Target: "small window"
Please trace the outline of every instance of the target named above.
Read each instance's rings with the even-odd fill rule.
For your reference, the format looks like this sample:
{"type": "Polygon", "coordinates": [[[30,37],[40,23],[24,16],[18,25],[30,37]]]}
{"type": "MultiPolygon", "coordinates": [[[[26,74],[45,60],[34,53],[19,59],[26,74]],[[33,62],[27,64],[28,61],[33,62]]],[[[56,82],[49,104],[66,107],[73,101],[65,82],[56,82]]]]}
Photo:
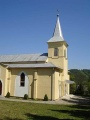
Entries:
{"type": "Polygon", "coordinates": [[[58,56],[58,48],[54,48],[54,56],[58,56]]]}
{"type": "Polygon", "coordinates": [[[64,55],[66,58],[66,50],[64,50],[64,55]]]}
{"type": "Polygon", "coordinates": [[[25,85],[25,74],[23,72],[20,77],[20,86],[24,87],[25,85]]]}
{"type": "Polygon", "coordinates": [[[67,57],[67,50],[64,50],[64,55],[66,59],[67,57]]]}

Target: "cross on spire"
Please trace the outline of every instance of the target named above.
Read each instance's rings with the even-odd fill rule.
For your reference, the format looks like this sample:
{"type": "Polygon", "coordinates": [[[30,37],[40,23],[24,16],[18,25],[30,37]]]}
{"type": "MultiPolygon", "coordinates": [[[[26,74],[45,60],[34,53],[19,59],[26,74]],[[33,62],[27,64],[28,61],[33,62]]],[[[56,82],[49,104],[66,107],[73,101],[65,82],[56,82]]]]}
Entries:
{"type": "Polygon", "coordinates": [[[57,8],[57,16],[59,16],[59,10],[57,8]]]}

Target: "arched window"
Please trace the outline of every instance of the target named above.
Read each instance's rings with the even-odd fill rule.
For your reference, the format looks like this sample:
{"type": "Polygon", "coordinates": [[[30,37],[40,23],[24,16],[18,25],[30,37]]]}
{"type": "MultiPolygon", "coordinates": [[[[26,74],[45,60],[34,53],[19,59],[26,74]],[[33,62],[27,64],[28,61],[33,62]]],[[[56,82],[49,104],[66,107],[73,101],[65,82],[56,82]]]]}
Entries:
{"type": "Polygon", "coordinates": [[[54,56],[58,56],[58,48],[54,48],[54,56]]]}
{"type": "Polygon", "coordinates": [[[24,87],[25,85],[25,74],[23,72],[20,77],[20,86],[24,87]]]}

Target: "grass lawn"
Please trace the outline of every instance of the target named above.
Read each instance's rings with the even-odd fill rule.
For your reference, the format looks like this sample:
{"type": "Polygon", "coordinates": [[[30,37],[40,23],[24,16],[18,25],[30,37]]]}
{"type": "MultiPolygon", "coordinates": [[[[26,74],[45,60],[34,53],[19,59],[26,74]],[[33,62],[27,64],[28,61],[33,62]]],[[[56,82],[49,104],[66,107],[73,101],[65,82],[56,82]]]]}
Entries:
{"type": "Polygon", "coordinates": [[[63,120],[68,119],[75,120],[90,120],[90,105],[54,105],[33,103],[16,102],[6,101],[0,101],[0,120],[60,120],[65,119],[63,120]]]}

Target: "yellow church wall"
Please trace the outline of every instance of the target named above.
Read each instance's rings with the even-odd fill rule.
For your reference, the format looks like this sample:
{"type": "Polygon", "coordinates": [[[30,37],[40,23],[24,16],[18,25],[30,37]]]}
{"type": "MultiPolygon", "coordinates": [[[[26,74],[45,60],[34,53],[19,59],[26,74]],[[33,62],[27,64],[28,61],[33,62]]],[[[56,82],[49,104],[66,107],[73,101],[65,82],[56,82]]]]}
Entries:
{"type": "Polygon", "coordinates": [[[48,62],[51,62],[57,66],[62,68],[63,70],[66,66],[67,68],[67,62],[63,59],[65,59],[64,52],[64,51],[66,48],[66,46],[61,42],[58,42],[54,43],[49,43],[48,46],[48,62]],[[58,48],[58,56],[54,56],[54,48],[58,48]],[[66,62],[66,63],[65,64],[65,62],[66,62]]]}
{"type": "Polygon", "coordinates": [[[6,69],[6,78],[4,86],[5,84],[5,94],[6,96],[7,92],[9,92],[9,76],[8,69],[6,69]]]}
{"type": "Polygon", "coordinates": [[[62,69],[63,69],[62,76],[64,76],[62,77],[62,80],[65,80],[66,79],[66,80],[69,80],[69,75],[68,75],[68,66],[67,66],[67,63],[68,62],[66,58],[62,57],[62,58],[58,58],[58,59],[55,58],[49,58],[49,62],[52,62],[54,65],[56,65],[62,69]],[[58,59],[60,59],[58,60],[58,59]]]}
{"type": "Polygon", "coordinates": [[[55,99],[58,99],[59,97],[59,85],[60,77],[60,73],[57,71],[55,71],[55,99]]]}
{"type": "Polygon", "coordinates": [[[33,78],[34,70],[32,69],[27,69],[23,68],[25,69],[11,69],[11,81],[10,92],[11,96],[14,96],[15,86],[15,80],[17,76],[18,75],[22,72],[23,72],[28,76],[29,82],[29,89],[28,93],[30,98],[33,97],[33,93],[31,92],[33,89],[33,78]]]}
{"type": "Polygon", "coordinates": [[[48,57],[53,58],[58,58],[59,56],[63,56],[63,52],[64,54],[62,44],[63,43],[57,42],[53,43],[48,43],[48,57]],[[59,52],[60,51],[58,56],[54,56],[54,48],[58,48],[59,52]]]}
{"type": "Polygon", "coordinates": [[[52,69],[48,69],[50,68],[46,69],[39,69],[38,72],[38,76],[37,85],[37,89],[38,93],[37,91],[37,97],[43,99],[45,94],[47,94],[48,98],[51,99],[51,79],[52,73],[52,69]]]}
{"type": "Polygon", "coordinates": [[[62,81],[62,96],[66,95],[65,94],[65,83],[66,82],[62,81]]]}
{"type": "Polygon", "coordinates": [[[10,92],[11,82],[11,71],[8,69],[7,68],[8,72],[8,79],[7,77],[8,81],[8,85],[7,88],[8,86],[7,91],[10,92]]]}
{"type": "Polygon", "coordinates": [[[58,71],[56,72],[55,73],[55,99],[57,99],[65,95],[66,93],[66,91],[67,89],[68,92],[69,88],[70,87],[66,87],[68,88],[65,90],[65,84],[68,86],[70,85],[68,83],[67,85],[64,79],[63,81],[64,78],[62,77],[64,77],[62,73],[59,73],[58,71]],[[61,90],[59,87],[60,84],[61,90]]]}
{"type": "Polygon", "coordinates": [[[23,68],[25,69],[11,69],[11,81],[10,92],[11,96],[14,96],[15,86],[15,80],[18,74],[23,71],[28,76],[29,82],[29,89],[28,94],[30,98],[38,98],[43,99],[45,94],[47,94],[49,99],[51,99],[51,81],[52,69],[48,69],[50,68],[46,69],[45,68],[39,69],[27,69],[23,68]]]}
{"type": "Polygon", "coordinates": [[[5,66],[1,65],[0,66],[0,79],[2,83],[2,96],[5,96],[7,91],[7,76],[6,75],[7,71],[5,66]]]}

